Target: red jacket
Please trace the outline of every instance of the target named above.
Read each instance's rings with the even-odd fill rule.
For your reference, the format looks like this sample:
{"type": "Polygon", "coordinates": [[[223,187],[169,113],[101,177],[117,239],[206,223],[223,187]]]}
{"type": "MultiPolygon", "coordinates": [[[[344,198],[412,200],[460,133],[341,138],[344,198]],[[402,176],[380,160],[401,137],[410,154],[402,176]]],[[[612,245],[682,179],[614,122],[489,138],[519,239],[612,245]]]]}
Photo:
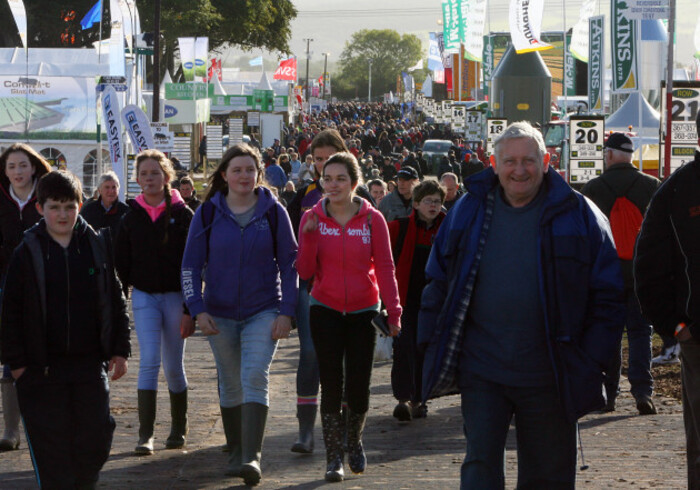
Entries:
{"type": "Polygon", "coordinates": [[[342,228],[334,218],[327,215],[325,208],[326,199],[322,199],[311,209],[305,212],[300,223],[297,268],[300,278],[305,279],[315,277],[311,295],[322,304],[341,312],[352,312],[371,307],[379,302],[380,294],[389,315],[389,324],[400,325],[401,309],[390,244],[388,230],[384,216],[364,199],[358,198],[361,203],[359,212],[342,228]],[[318,230],[306,234],[302,231],[311,213],[317,214],[318,230]]]}
{"type": "Polygon", "coordinates": [[[390,238],[393,251],[396,247],[400,232],[401,220],[408,220],[408,225],[399,256],[396,260],[396,274],[398,285],[401,305],[404,306],[407,298],[414,253],[416,245],[422,245],[431,246],[437,233],[445,214],[442,212],[436,217],[434,225],[429,229],[417,226],[417,215],[415,209],[409,217],[396,219],[388,223],[390,238]]]}

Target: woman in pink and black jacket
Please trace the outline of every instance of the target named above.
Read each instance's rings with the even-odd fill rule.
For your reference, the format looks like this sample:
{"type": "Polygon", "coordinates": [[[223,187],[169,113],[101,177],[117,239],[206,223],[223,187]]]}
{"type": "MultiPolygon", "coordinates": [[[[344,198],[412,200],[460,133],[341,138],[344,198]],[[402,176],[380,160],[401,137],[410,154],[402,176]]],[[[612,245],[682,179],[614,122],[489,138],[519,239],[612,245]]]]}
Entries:
{"type": "Polygon", "coordinates": [[[365,200],[353,194],[360,181],[361,172],[356,159],[351,153],[341,152],[330,157],[323,167],[323,187],[327,195],[302,216],[297,268],[301,279],[315,278],[311,294],[310,327],[319,365],[322,391],[321,410],[324,439],[327,455],[326,481],[339,481],[343,480],[343,438],[346,428],[341,413],[341,401],[345,385],[348,407],[347,434],[348,462],[353,473],[362,473],[367,465],[361,439],[369,403],[369,391],[376,335],[371,320],[380,310],[380,294],[388,312],[388,322],[392,335],[399,334],[401,310],[387,225],[382,215],[365,200]],[[353,373],[344,380],[344,372],[353,373]]]}

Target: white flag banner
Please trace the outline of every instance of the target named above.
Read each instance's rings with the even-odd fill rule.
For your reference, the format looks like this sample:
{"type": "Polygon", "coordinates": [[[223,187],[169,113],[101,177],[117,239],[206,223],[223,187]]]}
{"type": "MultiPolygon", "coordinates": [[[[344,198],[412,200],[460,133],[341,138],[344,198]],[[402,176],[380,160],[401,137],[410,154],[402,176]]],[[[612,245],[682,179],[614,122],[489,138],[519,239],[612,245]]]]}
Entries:
{"type": "Polygon", "coordinates": [[[195,38],[191,37],[185,38],[178,38],[180,57],[183,74],[185,81],[194,81],[195,65],[195,38]]]}
{"type": "Polygon", "coordinates": [[[580,8],[580,16],[578,21],[574,26],[569,50],[572,55],[579,60],[586,63],[588,62],[589,23],[588,19],[595,14],[597,0],[584,0],[580,8]]]}
{"type": "Polygon", "coordinates": [[[8,3],[18,29],[22,44],[23,47],[27,48],[27,19],[26,12],[24,4],[22,0],[8,0],[8,3]]]}
{"type": "Polygon", "coordinates": [[[409,70],[406,71],[410,72],[423,69],[423,61],[421,58],[415,65],[407,69],[409,70]]]}
{"type": "Polygon", "coordinates": [[[126,40],[129,51],[131,52],[133,48],[132,43],[134,33],[134,29],[132,15],[132,11],[126,0],[119,0],[119,6],[123,23],[123,34],[126,40]]]}
{"type": "Polygon", "coordinates": [[[469,0],[468,8],[465,17],[467,20],[465,27],[464,52],[465,58],[478,62],[482,62],[483,52],[483,36],[486,14],[486,4],[487,0],[469,0]]]}
{"type": "Polygon", "coordinates": [[[109,58],[110,66],[110,76],[126,76],[125,64],[124,41],[124,21],[122,17],[120,0],[110,0],[111,29],[110,40],[109,58]]]}
{"type": "Polygon", "coordinates": [[[700,60],[700,15],[699,17],[696,26],[694,39],[695,51],[695,57],[700,60]]]}
{"type": "Polygon", "coordinates": [[[544,3],[544,0],[511,0],[509,20],[510,27],[511,39],[517,53],[521,53],[544,50],[553,48],[553,46],[540,40],[541,26],[544,3]]]}
{"type": "Polygon", "coordinates": [[[139,153],[142,151],[155,148],[150,122],[142,109],[135,105],[131,104],[124,107],[121,113],[121,115],[126,125],[126,130],[134,148],[134,153],[139,153]]]}
{"type": "Polygon", "coordinates": [[[197,37],[195,40],[194,50],[195,66],[195,79],[199,77],[206,77],[208,64],[208,53],[209,41],[208,37],[197,37]]]}
{"type": "MultiPolygon", "coordinates": [[[[123,148],[121,137],[121,126],[120,119],[121,115],[119,98],[117,93],[113,86],[108,85],[102,93],[103,122],[107,136],[110,157],[113,169],[120,179],[125,179],[124,169],[123,148]]],[[[121,185],[119,192],[120,200],[124,201],[126,185],[121,185]]]]}

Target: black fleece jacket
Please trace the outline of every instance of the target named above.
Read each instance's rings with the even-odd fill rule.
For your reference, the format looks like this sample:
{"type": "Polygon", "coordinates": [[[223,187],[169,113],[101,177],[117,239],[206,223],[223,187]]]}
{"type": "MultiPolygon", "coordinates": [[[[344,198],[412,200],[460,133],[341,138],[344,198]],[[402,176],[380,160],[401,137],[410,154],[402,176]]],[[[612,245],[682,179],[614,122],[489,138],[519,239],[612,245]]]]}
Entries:
{"type": "Polygon", "coordinates": [[[36,209],[36,198],[34,195],[21,211],[16,201],[11,197],[9,189],[0,183],[0,270],[3,276],[7,271],[10,259],[14,250],[22,240],[23,232],[30,228],[40,220],[41,216],[36,209]]]}
{"type": "Polygon", "coordinates": [[[123,217],[115,241],[115,260],[117,271],[125,289],[131,286],[148,293],[181,292],[180,271],[190,223],[193,216],[191,209],[183,202],[172,204],[169,220],[166,224],[166,212],[153,222],[147,212],[134,200],[129,200],[130,211],[123,217]]]}
{"type": "Polygon", "coordinates": [[[0,357],[3,364],[9,364],[12,369],[23,367],[45,368],[64,358],[91,358],[107,360],[114,356],[128,357],[130,353],[129,322],[125,300],[115,273],[111,252],[111,240],[106,230],[98,234],[79,216],[69,247],[65,249],[50,237],[43,220],[26,232],[23,240],[11,259],[4,291],[0,333],[0,357]]]}

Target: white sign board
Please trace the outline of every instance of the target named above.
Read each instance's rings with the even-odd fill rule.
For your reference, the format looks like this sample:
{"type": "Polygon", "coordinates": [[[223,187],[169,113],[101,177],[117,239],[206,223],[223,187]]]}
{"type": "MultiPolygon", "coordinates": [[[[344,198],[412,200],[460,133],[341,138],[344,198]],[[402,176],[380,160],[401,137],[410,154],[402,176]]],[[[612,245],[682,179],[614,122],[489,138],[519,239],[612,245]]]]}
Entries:
{"type": "MultiPolygon", "coordinates": [[[[671,148],[670,169],[671,173],[683,165],[693,160],[699,137],[695,122],[700,106],[700,81],[674,81],[671,112],[671,148]]],[[[662,84],[662,96],[661,127],[662,133],[666,133],[666,93],[665,84],[662,84]]],[[[665,155],[662,149],[661,155],[665,155]]]]}
{"type": "Polygon", "coordinates": [[[223,138],[222,125],[209,122],[206,126],[206,130],[207,142],[206,147],[208,160],[220,160],[223,156],[223,138]]]}
{"type": "Polygon", "coordinates": [[[166,153],[172,153],[174,146],[174,137],[169,128],[169,123],[159,122],[152,122],[150,123],[154,145],[155,148],[166,153]]]}
{"type": "Polygon", "coordinates": [[[260,112],[248,112],[247,115],[247,125],[250,127],[259,127],[260,125],[260,112]]]}
{"type": "Polygon", "coordinates": [[[482,127],[482,113],[479,111],[467,111],[466,116],[466,128],[465,135],[467,140],[472,141],[483,140],[482,127]]]}
{"type": "Polygon", "coordinates": [[[229,147],[243,142],[243,118],[229,118],[229,147]]]}
{"type": "Polygon", "coordinates": [[[604,170],[604,142],[605,134],[603,117],[590,116],[586,117],[572,117],[570,120],[569,143],[570,156],[569,175],[570,183],[582,184],[602,174],[604,170]]]}
{"type": "Polygon", "coordinates": [[[493,145],[498,136],[505,130],[508,124],[507,119],[493,118],[487,118],[486,150],[489,154],[493,152],[493,145]]]}
{"type": "Polygon", "coordinates": [[[462,132],[465,127],[465,110],[463,106],[459,105],[451,106],[451,119],[450,119],[452,130],[456,132],[462,132]]]}
{"type": "Polygon", "coordinates": [[[669,0],[627,0],[627,5],[626,16],[628,19],[645,20],[649,20],[668,19],[670,14],[670,9],[669,0]]]}
{"type": "Polygon", "coordinates": [[[191,164],[191,132],[175,132],[173,139],[173,149],[171,153],[171,157],[176,157],[185,168],[190,168],[191,164]]]}

